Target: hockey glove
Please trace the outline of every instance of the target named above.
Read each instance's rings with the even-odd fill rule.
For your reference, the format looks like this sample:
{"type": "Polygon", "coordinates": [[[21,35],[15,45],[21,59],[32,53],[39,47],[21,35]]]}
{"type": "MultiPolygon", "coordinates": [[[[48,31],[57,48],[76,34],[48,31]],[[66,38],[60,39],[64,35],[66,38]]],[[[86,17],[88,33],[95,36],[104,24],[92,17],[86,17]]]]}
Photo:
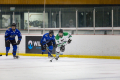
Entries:
{"type": "Polygon", "coordinates": [[[8,40],[6,40],[6,42],[11,42],[8,40]]]}
{"type": "Polygon", "coordinates": [[[53,47],[57,48],[57,45],[55,44],[53,44],[53,47]]]}
{"type": "Polygon", "coordinates": [[[68,41],[68,44],[70,44],[72,40],[70,38],[68,41]]]}
{"type": "Polygon", "coordinates": [[[43,45],[43,49],[46,49],[46,45],[43,45]]]}
{"type": "Polygon", "coordinates": [[[11,42],[8,40],[7,39],[6,44],[9,44],[11,42]]]}
{"type": "Polygon", "coordinates": [[[20,44],[20,40],[18,40],[17,43],[18,46],[20,44]]]}

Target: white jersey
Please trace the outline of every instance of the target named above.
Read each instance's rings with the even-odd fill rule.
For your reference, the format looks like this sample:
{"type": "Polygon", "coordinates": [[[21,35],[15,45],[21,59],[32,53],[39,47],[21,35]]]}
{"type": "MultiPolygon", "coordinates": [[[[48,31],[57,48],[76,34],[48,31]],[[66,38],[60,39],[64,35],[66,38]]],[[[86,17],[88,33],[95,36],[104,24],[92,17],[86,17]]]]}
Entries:
{"type": "Polygon", "coordinates": [[[56,38],[55,36],[57,46],[56,51],[56,53],[57,51],[56,56],[59,56],[61,54],[63,54],[63,52],[61,52],[60,48],[63,44],[64,47],[67,43],[70,38],[71,40],[71,36],[72,37],[70,33],[66,32],[63,32],[63,37],[59,37],[58,33],[56,36],[56,38]],[[59,53],[60,54],[58,54],[58,53],[59,53]]]}
{"type": "Polygon", "coordinates": [[[63,37],[59,37],[58,33],[55,38],[56,40],[56,44],[58,44],[58,45],[68,41],[70,38],[71,40],[71,36],[72,37],[70,33],[66,32],[63,32],[63,37]]]}

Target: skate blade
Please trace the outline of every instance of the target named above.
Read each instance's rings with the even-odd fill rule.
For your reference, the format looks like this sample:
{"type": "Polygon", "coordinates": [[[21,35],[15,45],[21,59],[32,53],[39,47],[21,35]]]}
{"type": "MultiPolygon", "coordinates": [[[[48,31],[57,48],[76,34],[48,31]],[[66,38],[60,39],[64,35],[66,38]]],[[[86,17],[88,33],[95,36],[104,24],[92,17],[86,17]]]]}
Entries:
{"type": "Polygon", "coordinates": [[[50,57],[47,58],[54,58],[52,57],[48,56],[50,57]]]}
{"type": "Polygon", "coordinates": [[[16,57],[13,58],[15,59],[19,59],[21,57],[18,56],[16,57]]]}

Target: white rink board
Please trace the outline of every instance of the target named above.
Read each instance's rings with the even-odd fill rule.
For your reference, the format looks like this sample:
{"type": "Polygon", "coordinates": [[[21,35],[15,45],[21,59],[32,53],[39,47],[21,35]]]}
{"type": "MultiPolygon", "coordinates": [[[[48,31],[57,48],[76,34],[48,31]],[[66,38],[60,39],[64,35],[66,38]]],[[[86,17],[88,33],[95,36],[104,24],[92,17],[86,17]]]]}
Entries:
{"type": "MultiPolygon", "coordinates": [[[[72,43],[66,46],[66,49],[64,53],[66,55],[91,55],[106,56],[120,56],[120,36],[118,35],[72,35],[72,43]]],[[[5,53],[5,42],[4,35],[0,35],[0,53],[5,53]]],[[[25,36],[27,35],[22,35],[22,40],[20,45],[19,46],[19,53],[25,53],[25,36]]],[[[11,54],[12,50],[11,48],[10,52],[11,54]]],[[[36,36],[34,35],[28,35],[31,36],[36,36]]],[[[38,34],[37,36],[39,36],[38,34]]],[[[12,48],[12,46],[10,47],[12,48]]]]}
{"type": "MultiPolygon", "coordinates": [[[[5,40],[4,35],[0,35],[0,53],[5,53],[6,49],[5,46],[5,40]]],[[[19,47],[19,53],[25,53],[25,35],[22,35],[22,39],[20,44],[19,47]]],[[[12,45],[11,44],[9,53],[12,53],[13,47],[12,49],[12,45]]],[[[16,38],[17,38],[17,37],[16,36],[16,38]]],[[[17,39],[16,40],[17,42],[17,39]]]]}
{"type": "Polygon", "coordinates": [[[72,37],[73,40],[71,44],[66,46],[65,54],[70,55],[91,55],[106,56],[120,56],[120,36],[118,35],[73,35],[73,39],[72,37]]]}

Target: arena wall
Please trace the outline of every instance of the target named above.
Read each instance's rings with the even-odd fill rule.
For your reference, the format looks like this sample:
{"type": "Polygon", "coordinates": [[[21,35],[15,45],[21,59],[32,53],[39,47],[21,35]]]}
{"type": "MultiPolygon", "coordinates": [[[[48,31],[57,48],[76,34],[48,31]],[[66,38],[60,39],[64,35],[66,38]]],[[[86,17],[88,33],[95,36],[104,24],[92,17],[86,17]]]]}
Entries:
{"type": "MultiPolygon", "coordinates": [[[[105,56],[103,57],[108,56],[114,56],[119,57],[120,55],[120,36],[118,35],[72,35],[72,43],[67,45],[66,44],[66,49],[64,53],[65,56],[66,54],[69,58],[72,55],[81,56],[83,55],[88,57],[89,56],[105,56]]],[[[20,45],[19,46],[19,54],[26,54],[25,51],[26,48],[25,43],[25,37],[28,36],[34,36],[32,35],[23,35],[23,37],[20,45]]],[[[6,54],[5,53],[5,46],[4,35],[0,35],[0,53],[6,54]]],[[[11,48],[10,53],[12,53],[12,45],[11,48]]],[[[39,36],[41,35],[36,35],[39,36]]]]}

